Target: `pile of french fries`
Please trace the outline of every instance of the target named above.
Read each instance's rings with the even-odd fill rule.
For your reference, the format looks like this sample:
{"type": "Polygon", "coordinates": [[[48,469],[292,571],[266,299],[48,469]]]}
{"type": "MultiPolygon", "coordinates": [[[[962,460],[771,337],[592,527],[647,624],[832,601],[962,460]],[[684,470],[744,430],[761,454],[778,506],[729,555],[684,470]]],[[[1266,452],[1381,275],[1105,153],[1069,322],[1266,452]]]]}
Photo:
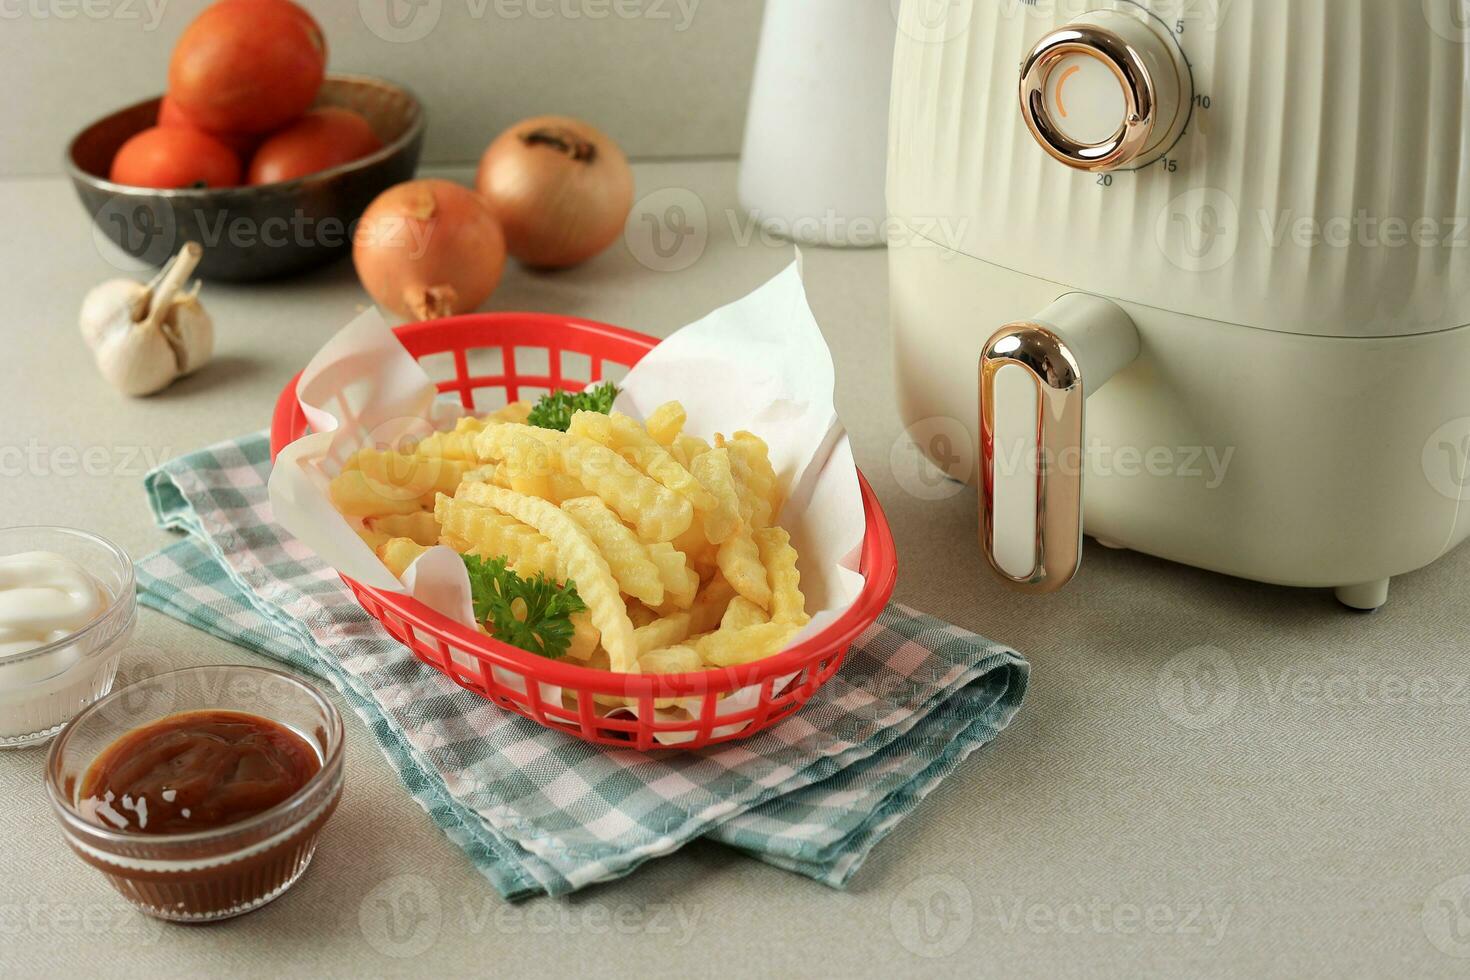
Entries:
{"type": "Polygon", "coordinates": [[[480,558],[502,557],[517,574],[572,582],[587,608],[573,617],[575,632],[567,656],[589,667],[621,673],[679,673],[743,664],[780,652],[808,620],[791,538],[776,522],[783,498],[763,440],[748,432],[715,437],[714,445],[684,431],[685,411],[677,401],[662,405],[642,424],[623,414],[578,411],[565,432],[528,425],[529,403],[517,402],[486,417],[461,417],[453,431],[435,433],[400,451],[369,449],[357,452],[330,485],[331,501],[398,577],[430,546],[441,544],[480,558]]]}

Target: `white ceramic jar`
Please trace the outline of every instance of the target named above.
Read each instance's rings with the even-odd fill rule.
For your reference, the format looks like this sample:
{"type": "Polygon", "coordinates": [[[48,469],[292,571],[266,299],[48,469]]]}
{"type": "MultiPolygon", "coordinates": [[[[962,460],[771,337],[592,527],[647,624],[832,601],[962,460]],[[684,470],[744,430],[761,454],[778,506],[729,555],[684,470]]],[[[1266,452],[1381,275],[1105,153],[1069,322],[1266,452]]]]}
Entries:
{"type": "Polygon", "coordinates": [[[766,232],[803,243],[843,247],[874,247],[886,242],[885,181],[890,90],[896,23],[891,0],[767,0],[746,128],[739,178],[739,199],[749,218],[766,232]]]}

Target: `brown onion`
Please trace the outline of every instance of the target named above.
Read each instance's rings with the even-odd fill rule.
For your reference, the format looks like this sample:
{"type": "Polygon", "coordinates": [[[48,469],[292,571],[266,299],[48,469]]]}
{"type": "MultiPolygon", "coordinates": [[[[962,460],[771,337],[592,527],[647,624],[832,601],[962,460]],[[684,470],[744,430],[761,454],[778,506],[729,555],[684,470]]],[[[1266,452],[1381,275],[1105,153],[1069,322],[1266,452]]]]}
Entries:
{"type": "Polygon", "coordinates": [[[465,187],[440,179],[420,179],[400,184],[382,193],[367,208],[354,235],[353,260],[363,286],[379,304],[401,317],[425,320],[473,311],[491,295],[501,279],[506,253],[503,232],[484,199],[465,187]]]}
{"type": "Polygon", "coordinates": [[[575,265],[601,252],[621,234],[633,202],[634,180],[626,158],[615,142],[593,126],[569,117],[547,116],[527,119],[510,127],[493,141],[481,158],[476,183],[479,192],[486,197],[503,228],[509,253],[531,267],[563,268],[575,265]]]}

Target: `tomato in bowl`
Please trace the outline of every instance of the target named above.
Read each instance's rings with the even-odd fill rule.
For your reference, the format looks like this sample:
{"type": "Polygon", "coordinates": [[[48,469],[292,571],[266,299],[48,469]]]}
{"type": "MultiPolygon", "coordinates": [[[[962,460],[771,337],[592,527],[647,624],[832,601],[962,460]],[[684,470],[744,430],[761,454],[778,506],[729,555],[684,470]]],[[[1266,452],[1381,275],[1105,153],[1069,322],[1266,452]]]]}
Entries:
{"type": "Polygon", "coordinates": [[[350,253],[352,226],[373,199],[389,187],[413,178],[424,135],[424,114],[418,99],[404,87],[368,76],[329,75],[319,91],[316,106],[348,109],[364,118],[382,144],[374,153],[317,172],[259,186],[154,188],[129,186],[110,179],[113,158],[129,139],[158,124],[162,98],[153,98],[114,112],[83,129],[70,143],[64,163],[77,193],[96,227],[97,239],[108,239],[126,255],[150,265],[163,265],[187,240],[200,242],[204,253],[196,275],[209,280],[250,281],[300,273],[350,253]]]}

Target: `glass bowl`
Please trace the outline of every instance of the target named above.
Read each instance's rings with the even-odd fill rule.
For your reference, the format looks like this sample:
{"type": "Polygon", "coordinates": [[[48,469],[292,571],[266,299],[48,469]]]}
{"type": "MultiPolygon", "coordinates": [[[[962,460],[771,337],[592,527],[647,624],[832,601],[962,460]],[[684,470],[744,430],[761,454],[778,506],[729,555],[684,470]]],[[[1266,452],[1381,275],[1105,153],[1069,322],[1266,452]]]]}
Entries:
{"type": "Polygon", "coordinates": [[[0,657],[0,748],[15,748],[39,744],[51,738],[82,708],[109,692],[121,657],[135,625],[137,604],[133,565],[127,554],[115,544],[91,532],[56,526],[0,527],[0,557],[31,551],[51,551],[71,559],[85,568],[109,596],[105,610],[88,624],[61,639],[30,650],[0,657]]]}
{"type": "Polygon", "coordinates": [[[342,793],[344,743],[342,717],[317,688],[298,678],[266,668],[227,665],[188,668],[161,674],[121,688],[90,706],[63,730],[51,747],[46,766],[46,789],[67,843],[84,862],[100,870],[118,892],[145,914],[174,921],[203,922],[236,916],[261,907],[284,893],[303,873],[313,857],[319,831],[333,813],[342,793]],[[279,804],[236,823],[182,834],[129,833],[100,825],[82,813],[79,796],[84,777],[96,757],[125,733],[176,713],[202,710],[228,710],[258,715],[291,729],[316,751],[322,767],[300,789],[279,804]]]}

